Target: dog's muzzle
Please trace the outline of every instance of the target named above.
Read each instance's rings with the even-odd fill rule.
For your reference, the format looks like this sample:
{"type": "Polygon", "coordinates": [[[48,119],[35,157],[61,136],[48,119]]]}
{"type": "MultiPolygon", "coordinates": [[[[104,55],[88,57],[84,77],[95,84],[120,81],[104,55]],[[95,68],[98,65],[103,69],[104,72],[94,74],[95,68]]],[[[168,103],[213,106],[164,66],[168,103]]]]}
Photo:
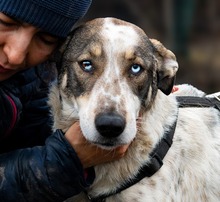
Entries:
{"type": "Polygon", "coordinates": [[[116,113],[112,112],[107,112],[109,113],[101,113],[96,116],[95,121],[95,125],[97,130],[100,134],[102,136],[106,138],[113,138],[117,137],[124,131],[126,123],[124,117],[116,113]]]}

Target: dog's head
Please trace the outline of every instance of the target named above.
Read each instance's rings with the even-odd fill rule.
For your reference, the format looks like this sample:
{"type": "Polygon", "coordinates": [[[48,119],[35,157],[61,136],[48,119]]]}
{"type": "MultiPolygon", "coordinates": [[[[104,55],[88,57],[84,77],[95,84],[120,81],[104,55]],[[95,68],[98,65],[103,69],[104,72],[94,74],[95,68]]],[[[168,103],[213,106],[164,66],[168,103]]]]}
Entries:
{"type": "Polygon", "coordinates": [[[66,101],[71,117],[71,108],[78,112],[81,128],[83,133],[87,140],[100,146],[111,148],[131,142],[134,138],[137,132],[136,121],[142,110],[148,110],[151,106],[159,88],[164,94],[169,94],[172,89],[176,72],[178,67],[174,54],[168,50],[157,40],[149,39],[144,32],[138,27],[130,23],[120,20],[112,18],[102,18],[96,19],[76,28],[62,49],[62,60],[60,64],[59,82],[59,86],[64,105],[66,101]]]}

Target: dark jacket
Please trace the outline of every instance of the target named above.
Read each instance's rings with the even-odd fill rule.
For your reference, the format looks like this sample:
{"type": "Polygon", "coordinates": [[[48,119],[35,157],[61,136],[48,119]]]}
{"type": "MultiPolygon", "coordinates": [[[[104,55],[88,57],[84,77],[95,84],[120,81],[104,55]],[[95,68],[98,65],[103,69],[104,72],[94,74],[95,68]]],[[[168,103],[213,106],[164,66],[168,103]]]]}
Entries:
{"type": "Polygon", "coordinates": [[[59,130],[52,134],[51,126],[52,122],[49,112],[49,108],[47,104],[48,97],[47,97],[50,84],[54,80],[56,72],[51,69],[47,70],[45,66],[41,66],[27,70],[17,74],[9,79],[0,83],[0,174],[0,200],[5,202],[10,201],[39,201],[43,202],[50,201],[62,201],[67,198],[80,192],[93,181],[94,174],[92,169],[90,176],[86,181],[84,178],[84,172],[81,163],[73,149],[66,140],[63,133],[59,130]]]}
{"type": "Polygon", "coordinates": [[[48,97],[47,97],[49,90],[50,85],[56,77],[56,71],[52,68],[48,69],[46,66],[42,65],[35,68],[32,68],[17,74],[9,79],[0,83],[0,152],[4,152],[19,148],[29,147],[37,145],[43,145],[47,137],[52,134],[51,125],[52,127],[52,122],[51,118],[49,114],[49,108],[47,104],[48,97]]]}

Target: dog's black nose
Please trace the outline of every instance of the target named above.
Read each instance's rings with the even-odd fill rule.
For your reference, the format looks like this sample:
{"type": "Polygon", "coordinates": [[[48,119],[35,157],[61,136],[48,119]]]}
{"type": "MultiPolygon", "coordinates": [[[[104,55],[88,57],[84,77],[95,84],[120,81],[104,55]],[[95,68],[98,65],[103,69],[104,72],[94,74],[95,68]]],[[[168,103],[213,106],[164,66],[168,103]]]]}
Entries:
{"type": "Polygon", "coordinates": [[[116,113],[100,113],[95,119],[95,124],[96,128],[100,134],[101,135],[104,137],[108,137],[110,138],[119,136],[124,130],[125,126],[125,119],[120,115],[116,113]]]}

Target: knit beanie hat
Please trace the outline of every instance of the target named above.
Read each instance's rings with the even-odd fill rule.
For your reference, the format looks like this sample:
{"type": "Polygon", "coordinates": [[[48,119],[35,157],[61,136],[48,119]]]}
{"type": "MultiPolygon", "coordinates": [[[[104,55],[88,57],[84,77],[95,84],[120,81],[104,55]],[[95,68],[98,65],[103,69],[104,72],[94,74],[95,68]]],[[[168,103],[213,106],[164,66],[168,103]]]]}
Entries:
{"type": "Polygon", "coordinates": [[[71,30],[73,26],[87,11],[90,5],[92,0],[0,0],[0,12],[20,20],[27,23],[31,24],[49,33],[59,37],[66,37],[71,30]]]}

